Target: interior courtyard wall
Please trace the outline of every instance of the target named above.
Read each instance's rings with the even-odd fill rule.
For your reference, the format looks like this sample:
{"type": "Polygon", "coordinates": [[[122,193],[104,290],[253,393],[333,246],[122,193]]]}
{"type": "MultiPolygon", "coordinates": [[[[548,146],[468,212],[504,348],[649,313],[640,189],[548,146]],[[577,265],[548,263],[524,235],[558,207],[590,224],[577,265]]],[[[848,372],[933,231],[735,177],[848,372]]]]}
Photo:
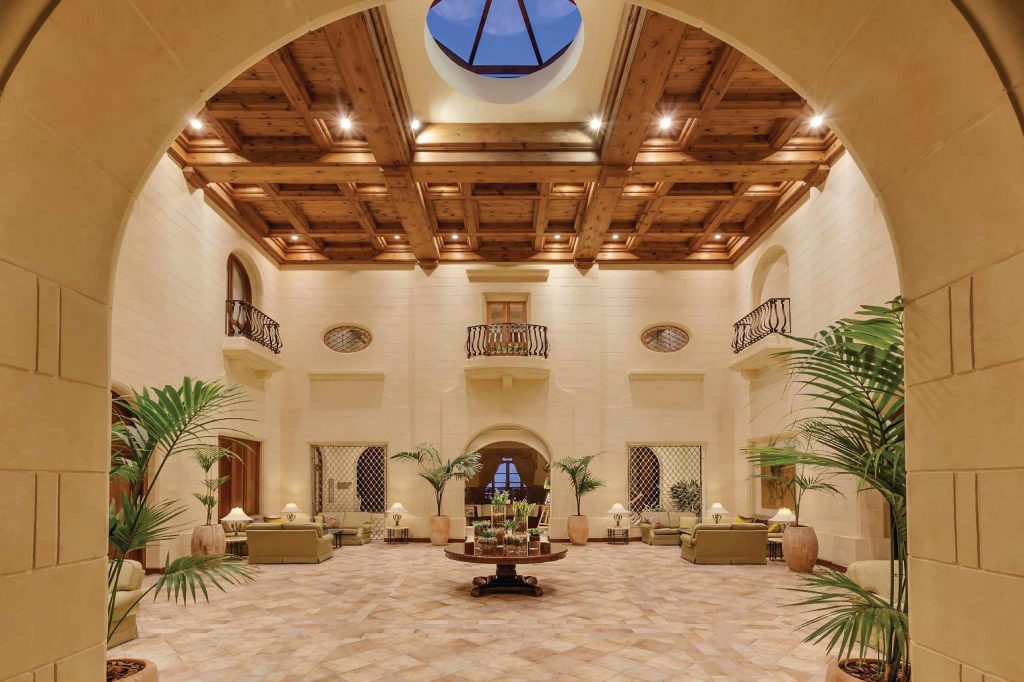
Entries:
{"type": "MultiPolygon", "coordinates": [[[[1019,432],[1024,335],[1007,330],[1006,320],[1024,319],[1020,254],[1024,253],[1024,139],[1015,103],[1024,92],[1018,68],[1004,82],[979,38],[952,2],[789,3],[781,0],[737,6],[725,0],[645,0],[640,3],[705,28],[772,69],[823,112],[865,171],[889,218],[908,307],[909,431],[912,636],[915,664],[939,671],[934,680],[1024,678],[1017,621],[1024,608],[1024,569],[1007,561],[1020,545],[1013,482],[1024,468],[1019,451],[1004,446],[1019,432]]],[[[106,484],[109,395],[109,322],[113,263],[128,207],[175,134],[208,96],[248,64],[311,28],[377,3],[340,0],[269,3],[257,14],[248,2],[195,4],[188,13],[153,4],[62,0],[29,44],[0,97],[0,142],[17,163],[4,166],[5,202],[0,202],[0,276],[9,295],[0,314],[6,332],[0,376],[6,394],[22,398],[4,404],[2,499],[13,500],[30,486],[45,493],[32,504],[12,504],[5,529],[33,529],[6,545],[0,595],[9,629],[0,651],[0,676],[41,674],[58,680],[95,678],[102,670],[106,484]]],[[[994,45],[1006,57],[1022,43],[1018,29],[994,45]]]]}
{"type": "MultiPolygon", "coordinates": [[[[847,153],[834,165],[826,182],[751,250],[734,269],[737,297],[732,303],[735,319],[739,319],[777,291],[789,290],[792,333],[804,337],[811,336],[836,320],[854,313],[862,304],[883,305],[900,293],[894,250],[881,206],[854,160],[847,153]],[[760,300],[752,300],[759,292],[763,288],[760,300]]],[[[795,387],[778,364],[748,379],[735,372],[731,378],[736,419],[736,496],[744,514],[771,512],[754,504],[756,482],[742,448],[790,433],[793,421],[807,405],[795,396],[795,387]]],[[[885,538],[885,513],[879,497],[869,494],[858,495],[855,482],[845,476],[834,480],[842,492],[842,498],[820,493],[808,493],[801,510],[801,523],[812,525],[818,533],[821,558],[845,566],[857,560],[887,556],[888,542],[885,538]]]]}
{"type": "MultiPolygon", "coordinates": [[[[277,377],[260,380],[253,373],[226,362],[221,348],[225,337],[225,309],[228,255],[238,255],[248,271],[254,291],[254,304],[272,317],[278,316],[278,269],[254,244],[205,201],[203,193],[190,189],[177,165],[165,155],[144,187],[128,220],[115,275],[112,315],[111,378],[119,389],[180,384],[184,375],[241,387],[247,401],[241,414],[247,421],[238,425],[245,437],[261,442],[263,489],[276,489],[275,453],[280,449],[279,433],[281,405],[277,377]]],[[[182,457],[167,463],[155,491],[161,499],[176,499],[189,509],[180,519],[189,526],[205,522],[205,509],[190,493],[201,491],[202,471],[189,457],[182,457]]],[[[184,532],[174,540],[148,547],[147,564],[161,566],[168,554],[173,558],[189,552],[190,533],[184,532]]],[[[250,513],[271,511],[247,509],[250,513]]]]}

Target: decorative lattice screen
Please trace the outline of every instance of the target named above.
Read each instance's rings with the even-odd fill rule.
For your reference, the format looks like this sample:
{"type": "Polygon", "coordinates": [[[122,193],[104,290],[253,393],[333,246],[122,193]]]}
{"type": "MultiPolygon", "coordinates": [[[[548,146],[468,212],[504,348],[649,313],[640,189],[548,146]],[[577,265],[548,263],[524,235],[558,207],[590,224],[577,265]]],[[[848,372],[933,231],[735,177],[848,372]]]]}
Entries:
{"type": "Polygon", "coordinates": [[[640,445],[629,446],[628,469],[629,505],[634,526],[641,522],[644,511],[691,511],[701,519],[703,507],[703,448],[699,445],[640,445]]]}
{"type": "Polygon", "coordinates": [[[355,445],[312,445],[313,499],[313,513],[359,511],[372,513],[373,524],[372,539],[382,539],[384,532],[386,501],[386,464],[387,446],[380,444],[359,444],[355,445]]]}

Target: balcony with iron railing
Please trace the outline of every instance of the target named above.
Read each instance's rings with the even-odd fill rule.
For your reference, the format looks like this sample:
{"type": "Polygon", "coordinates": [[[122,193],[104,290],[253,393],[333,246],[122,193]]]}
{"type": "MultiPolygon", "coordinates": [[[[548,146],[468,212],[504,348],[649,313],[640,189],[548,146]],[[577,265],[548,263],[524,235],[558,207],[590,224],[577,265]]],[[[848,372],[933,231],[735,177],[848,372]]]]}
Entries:
{"type": "Polygon", "coordinates": [[[790,298],[770,298],[735,323],[732,346],[735,358],[730,367],[750,378],[779,362],[779,354],[793,347],[785,336],[791,332],[790,298]]]}
{"type": "Polygon", "coordinates": [[[549,353],[548,330],[547,326],[524,323],[492,323],[468,327],[465,346],[467,359],[466,374],[470,379],[501,379],[503,386],[510,386],[513,379],[539,380],[547,378],[549,373],[548,358],[549,353]]]}
{"type": "Polygon", "coordinates": [[[282,369],[282,365],[274,357],[280,353],[282,346],[279,324],[258,308],[244,300],[227,300],[225,311],[225,333],[227,337],[222,347],[225,360],[236,369],[247,369],[262,379],[282,369]]]}

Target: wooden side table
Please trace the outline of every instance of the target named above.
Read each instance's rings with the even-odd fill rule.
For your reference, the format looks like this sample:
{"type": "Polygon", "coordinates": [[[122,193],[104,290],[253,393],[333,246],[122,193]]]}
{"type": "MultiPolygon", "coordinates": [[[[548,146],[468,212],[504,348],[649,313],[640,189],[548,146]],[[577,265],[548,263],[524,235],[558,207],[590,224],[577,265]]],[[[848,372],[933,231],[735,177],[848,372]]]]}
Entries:
{"type": "Polygon", "coordinates": [[[386,535],[385,542],[388,544],[405,544],[409,542],[409,527],[405,526],[386,526],[386,535]]]}
{"type": "Polygon", "coordinates": [[[225,540],[227,552],[237,558],[243,558],[247,553],[247,539],[245,535],[228,535],[225,540]]]}
{"type": "Polygon", "coordinates": [[[769,561],[779,561],[783,560],[782,540],[777,538],[770,538],[767,540],[768,548],[769,561]]]}
{"type": "Polygon", "coordinates": [[[612,526],[606,528],[607,534],[607,542],[610,544],[628,544],[630,540],[630,530],[629,526],[612,526]]]}

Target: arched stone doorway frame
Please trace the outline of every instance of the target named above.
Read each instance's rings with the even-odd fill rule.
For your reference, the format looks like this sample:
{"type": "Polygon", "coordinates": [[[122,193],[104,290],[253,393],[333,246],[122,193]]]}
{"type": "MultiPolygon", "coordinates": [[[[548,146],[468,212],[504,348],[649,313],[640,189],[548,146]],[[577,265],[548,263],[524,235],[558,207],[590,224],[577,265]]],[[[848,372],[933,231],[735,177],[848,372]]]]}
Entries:
{"type": "MultiPolygon", "coordinates": [[[[1024,580],[1013,572],[984,572],[976,534],[964,544],[949,539],[951,527],[978,528],[978,518],[961,517],[953,488],[1008,506],[998,486],[1008,476],[1022,476],[1024,460],[1001,447],[1021,415],[1011,399],[1019,385],[1024,344],[996,322],[1000,309],[1013,316],[1024,311],[1023,268],[1024,148],[1019,117],[1020,73],[992,65],[987,49],[953,3],[937,0],[870,1],[845,3],[706,0],[666,0],[640,3],[703,28],[763,63],[823,112],[865,174],[887,215],[908,308],[911,538],[916,666],[963,661],[1009,680],[1024,676],[1013,628],[997,617],[1011,603],[1024,610],[1024,580]]],[[[0,170],[5,199],[0,204],[0,279],[10,300],[36,299],[37,306],[6,305],[0,312],[6,331],[0,375],[7,393],[21,397],[0,407],[3,431],[0,466],[48,487],[59,473],[61,551],[52,562],[34,559],[31,544],[4,549],[16,575],[0,578],[8,616],[21,624],[2,646],[0,678],[62,659],[62,669],[96,677],[102,659],[105,490],[112,272],[131,203],[171,140],[205,99],[251,62],[312,28],[382,3],[364,0],[312,0],[266,3],[255,9],[249,0],[179,3],[60,1],[25,48],[2,53],[20,56],[0,100],[0,144],[12,160],[0,170]]],[[[28,525],[58,513],[19,504],[28,525]]],[[[1020,44],[1004,37],[1007,51],[1020,44]]]]}

